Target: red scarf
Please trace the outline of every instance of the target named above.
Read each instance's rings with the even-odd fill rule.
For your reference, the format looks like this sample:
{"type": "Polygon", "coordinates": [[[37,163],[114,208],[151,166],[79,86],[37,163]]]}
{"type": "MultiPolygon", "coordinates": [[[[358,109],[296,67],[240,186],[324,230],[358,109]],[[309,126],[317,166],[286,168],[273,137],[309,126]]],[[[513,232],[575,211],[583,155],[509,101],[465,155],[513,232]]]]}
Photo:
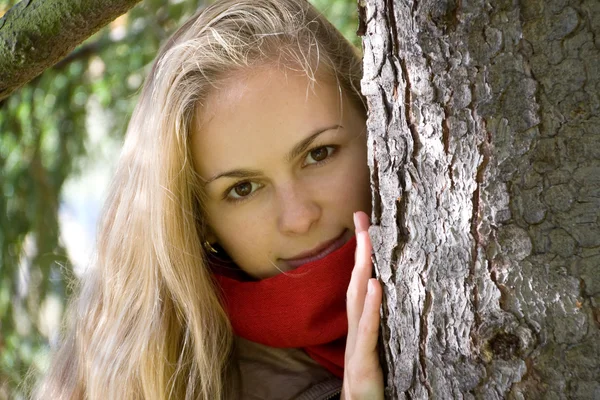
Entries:
{"type": "Polygon", "coordinates": [[[226,308],[235,334],[246,339],[272,347],[287,348],[302,348],[317,362],[339,377],[343,377],[345,344],[347,335],[346,294],[354,264],[354,254],[357,240],[353,236],[345,245],[322,259],[303,265],[292,271],[258,281],[252,281],[237,268],[211,256],[211,264],[218,284],[222,290],[226,308]]]}

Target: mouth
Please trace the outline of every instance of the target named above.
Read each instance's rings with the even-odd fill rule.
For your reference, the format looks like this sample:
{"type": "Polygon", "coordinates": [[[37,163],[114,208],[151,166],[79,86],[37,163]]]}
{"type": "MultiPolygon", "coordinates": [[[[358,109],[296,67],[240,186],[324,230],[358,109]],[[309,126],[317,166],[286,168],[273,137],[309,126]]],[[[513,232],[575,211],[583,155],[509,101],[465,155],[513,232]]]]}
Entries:
{"type": "Polygon", "coordinates": [[[340,248],[346,243],[348,230],[346,228],[339,236],[331,240],[324,242],[312,249],[299,254],[292,258],[284,259],[280,260],[284,262],[292,269],[294,269],[300,266],[323,258],[340,248]]]}

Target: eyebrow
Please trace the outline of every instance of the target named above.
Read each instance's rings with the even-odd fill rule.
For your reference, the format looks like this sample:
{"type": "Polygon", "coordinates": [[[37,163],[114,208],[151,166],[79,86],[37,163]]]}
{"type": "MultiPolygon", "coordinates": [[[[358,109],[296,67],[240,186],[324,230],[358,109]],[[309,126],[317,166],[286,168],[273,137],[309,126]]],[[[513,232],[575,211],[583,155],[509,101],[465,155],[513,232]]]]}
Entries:
{"type": "MultiPolygon", "coordinates": [[[[317,137],[325,132],[336,129],[343,128],[340,124],[335,125],[320,129],[315,132],[295,145],[291,151],[285,156],[285,160],[289,162],[308,149],[317,137]]],[[[237,178],[251,178],[260,175],[263,171],[251,169],[235,169],[221,173],[220,173],[208,179],[205,183],[206,185],[222,177],[237,178]]]]}

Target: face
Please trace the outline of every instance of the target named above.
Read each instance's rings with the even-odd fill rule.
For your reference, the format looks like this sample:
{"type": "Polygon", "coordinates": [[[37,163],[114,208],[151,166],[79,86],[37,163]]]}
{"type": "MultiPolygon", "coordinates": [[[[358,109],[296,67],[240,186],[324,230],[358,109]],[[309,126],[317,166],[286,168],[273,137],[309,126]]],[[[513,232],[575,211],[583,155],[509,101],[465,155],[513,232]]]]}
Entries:
{"type": "Polygon", "coordinates": [[[220,245],[240,268],[252,276],[261,279],[270,277],[323,257],[340,247],[354,235],[353,213],[360,210],[369,213],[371,205],[366,139],[365,114],[346,97],[341,98],[336,85],[318,81],[312,89],[308,78],[299,72],[266,67],[254,72],[234,75],[199,109],[198,123],[191,139],[194,167],[205,183],[207,220],[210,232],[209,241],[220,245]]]}

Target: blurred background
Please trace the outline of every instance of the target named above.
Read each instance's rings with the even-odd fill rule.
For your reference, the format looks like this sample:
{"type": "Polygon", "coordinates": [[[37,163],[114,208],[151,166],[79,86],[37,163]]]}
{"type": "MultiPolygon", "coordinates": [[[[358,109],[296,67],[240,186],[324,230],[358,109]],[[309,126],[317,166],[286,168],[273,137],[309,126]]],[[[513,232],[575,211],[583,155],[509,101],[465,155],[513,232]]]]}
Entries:
{"type": "MultiPolygon", "coordinates": [[[[143,0],[140,4],[90,38],[63,60],[0,102],[0,186],[2,191],[0,210],[0,399],[27,399],[27,388],[48,366],[50,346],[59,339],[63,312],[78,278],[86,268],[94,250],[96,224],[119,153],[127,123],[152,60],[162,42],[199,7],[212,1],[192,0],[143,0]]],[[[357,26],[356,0],[311,0],[342,32],[348,39],[358,46],[360,42],[355,33],[357,26]]],[[[19,1],[0,0],[0,16],[19,1]]]]}

